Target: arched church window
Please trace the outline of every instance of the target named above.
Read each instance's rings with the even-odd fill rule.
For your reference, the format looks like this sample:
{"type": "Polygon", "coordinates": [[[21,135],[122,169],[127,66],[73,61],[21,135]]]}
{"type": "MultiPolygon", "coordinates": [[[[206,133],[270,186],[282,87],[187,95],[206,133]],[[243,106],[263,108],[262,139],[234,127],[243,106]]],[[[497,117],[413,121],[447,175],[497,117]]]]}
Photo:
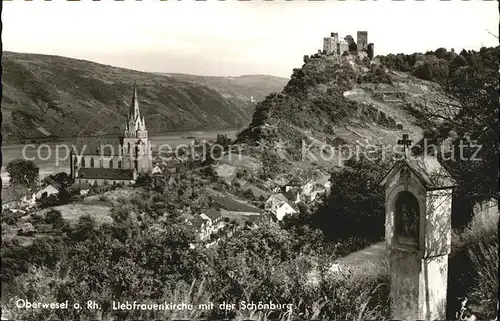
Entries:
{"type": "Polygon", "coordinates": [[[90,167],[93,168],[94,168],[94,159],[92,158],[90,158],[90,167]]]}
{"type": "Polygon", "coordinates": [[[412,193],[407,191],[402,191],[398,196],[395,205],[395,232],[397,237],[404,240],[409,240],[413,243],[418,242],[419,238],[419,219],[420,215],[419,210],[419,205],[418,201],[412,193]]]}
{"type": "Polygon", "coordinates": [[[120,160],[118,160],[118,168],[120,168],[121,170],[122,166],[122,161],[120,160]]]}
{"type": "Polygon", "coordinates": [[[102,157],[99,161],[100,168],[103,168],[103,160],[102,157]]]}
{"type": "Polygon", "coordinates": [[[109,163],[109,168],[113,168],[113,160],[110,160],[109,163]]]}
{"type": "Polygon", "coordinates": [[[85,161],[85,157],[82,157],[81,162],[81,167],[85,167],[86,166],[85,161]]]}

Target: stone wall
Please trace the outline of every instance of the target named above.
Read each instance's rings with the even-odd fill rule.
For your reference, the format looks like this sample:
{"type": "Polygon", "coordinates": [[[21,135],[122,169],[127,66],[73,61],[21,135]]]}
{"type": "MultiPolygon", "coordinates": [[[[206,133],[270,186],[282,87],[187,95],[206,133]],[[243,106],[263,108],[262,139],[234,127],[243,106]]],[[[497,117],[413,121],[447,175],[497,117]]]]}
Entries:
{"type": "Polygon", "coordinates": [[[335,49],[335,44],[336,44],[331,37],[325,37],[323,43],[323,50],[325,54],[329,54],[334,53],[335,49]]]}
{"type": "Polygon", "coordinates": [[[341,41],[340,43],[339,41],[338,48],[338,54],[341,55],[345,52],[349,52],[349,44],[347,42],[343,41],[341,41]]]}

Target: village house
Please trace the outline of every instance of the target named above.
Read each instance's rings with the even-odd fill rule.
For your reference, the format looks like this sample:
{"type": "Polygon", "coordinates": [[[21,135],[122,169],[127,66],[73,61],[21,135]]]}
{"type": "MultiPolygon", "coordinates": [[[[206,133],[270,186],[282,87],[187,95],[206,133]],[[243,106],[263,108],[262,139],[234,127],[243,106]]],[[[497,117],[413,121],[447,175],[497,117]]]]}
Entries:
{"type": "Polygon", "coordinates": [[[219,209],[223,217],[245,216],[256,215],[261,215],[261,210],[256,207],[233,199],[228,196],[211,196],[212,206],[219,209]]]}
{"type": "Polygon", "coordinates": [[[290,215],[296,214],[299,211],[297,210],[296,210],[290,202],[286,201],[288,202],[283,203],[276,211],[274,214],[278,220],[279,221],[281,221],[285,216],[290,215]]]}
{"type": "Polygon", "coordinates": [[[26,188],[19,186],[12,187],[2,188],[1,195],[2,206],[2,210],[8,209],[12,209],[23,208],[34,205],[36,201],[35,193],[31,192],[26,188]]]}
{"type": "Polygon", "coordinates": [[[198,240],[202,242],[208,241],[214,235],[225,227],[225,223],[222,216],[220,212],[214,209],[210,209],[199,215],[194,216],[194,218],[185,220],[187,224],[193,228],[198,236],[198,240]]]}
{"type": "Polygon", "coordinates": [[[323,187],[327,196],[330,194],[331,190],[331,186],[330,175],[326,175],[322,177],[316,182],[323,187]]]}
{"type": "Polygon", "coordinates": [[[157,165],[153,168],[152,173],[153,176],[160,175],[163,173],[161,168],[159,168],[161,167],[157,165]]]}
{"type": "Polygon", "coordinates": [[[91,188],[91,186],[89,183],[83,182],[74,182],[70,187],[70,191],[71,191],[84,196],[88,194],[91,188]]]}
{"type": "Polygon", "coordinates": [[[319,197],[324,195],[326,196],[330,195],[331,189],[331,183],[329,179],[329,175],[326,175],[313,182],[313,185],[312,190],[308,195],[308,200],[314,202],[312,201],[316,201],[319,197]]]}
{"type": "Polygon", "coordinates": [[[49,197],[53,195],[56,196],[61,192],[63,188],[59,183],[55,182],[51,182],[51,183],[46,185],[46,186],[39,190],[37,192],[35,196],[36,200],[37,200],[49,197]]]}
{"type": "Polygon", "coordinates": [[[280,222],[284,216],[294,214],[298,212],[294,207],[283,194],[279,193],[270,196],[266,202],[264,206],[265,210],[271,212],[280,222]]]}
{"type": "Polygon", "coordinates": [[[210,221],[211,225],[211,233],[215,233],[223,228],[224,228],[225,224],[222,216],[220,211],[213,209],[209,209],[199,216],[210,221]]]}
{"type": "Polygon", "coordinates": [[[302,188],[303,182],[301,178],[297,176],[293,177],[288,183],[285,184],[284,188],[284,192],[287,192],[291,190],[297,190],[302,188]]]}
{"type": "Polygon", "coordinates": [[[266,200],[264,207],[264,209],[272,212],[277,210],[283,203],[287,202],[287,198],[282,194],[281,193],[277,193],[272,195],[266,200]]]}
{"type": "Polygon", "coordinates": [[[189,220],[186,220],[186,223],[190,226],[192,226],[197,234],[199,241],[205,241],[209,239],[210,237],[210,230],[211,224],[210,220],[209,220],[198,215],[193,218],[189,220]]]}

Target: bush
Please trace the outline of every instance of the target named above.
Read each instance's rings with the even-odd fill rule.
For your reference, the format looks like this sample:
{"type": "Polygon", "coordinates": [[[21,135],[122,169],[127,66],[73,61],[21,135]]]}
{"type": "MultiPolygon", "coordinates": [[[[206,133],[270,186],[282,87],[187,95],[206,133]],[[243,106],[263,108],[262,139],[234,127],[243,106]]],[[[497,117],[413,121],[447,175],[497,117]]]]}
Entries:
{"type": "Polygon", "coordinates": [[[367,73],[363,76],[362,81],[358,81],[358,83],[365,82],[377,83],[392,84],[392,79],[388,73],[386,73],[385,68],[380,66],[375,66],[375,65],[370,68],[370,69],[368,73],[367,73]]]}
{"type": "Polygon", "coordinates": [[[50,209],[45,215],[45,220],[44,218],[45,223],[50,224],[56,224],[61,223],[63,219],[60,211],[54,209],[50,209]]]}
{"type": "Polygon", "coordinates": [[[453,316],[461,308],[456,303],[458,297],[466,297],[468,301],[474,303],[469,305],[468,309],[475,314],[485,319],[493,319],[497,316],[498,288],[499,284],[498,273],[498,266],[499,262],[498,251],[499,246],[498,231],[498,220],[499,218],[498,213],[484,220],[476,216],[462,232],[453,231],[452,236],[452,251],[450,257],[448,285],[448,315],[453,316]]]}
{"type": "Polygon", "coordinates": [[[18,229],[18,233],[17,234],[21,236],[33,236],[36,232],[35,228],[34,227],[31,223],[25,223],[18,229]]]}
{"type": "Polygon", "coordinates": [[[3,210],[2,212],[1,221],[9,225],[15,225],[18,221],[19,218],[17,213],[12,212],[14,211],[8,210],[3,210]]]}
{"type": "Polygon", "coordinates": [[[358,320],[381,320],[390,318],[390,300],[389,295],[390,285],[390,278],[388,262],[384,259],[367,262],[362,267],[356,266],[349,268],[345,267],[338,272],[330,272],[329,277],[325,277],[320,283],[320,290],[329,300],[324,302],[317,319],[335,319],[358,320]]]}
{"type": "MultiPolygon", "coordinates": [[[[384,235],[385,210],[384,205],[384,192],[378,184],[379,179],[390,169],[390,163],[383,160],[369,160],[361,157],[359,160],[351,159],[345,162],[346,167],[342,170],[333,172],[331,176],[332,187],[330,196],[318,211],[313,214],[313,226],[322,229],[328,240],[344,240],[355,237],[372,242],[380,240],[384,235]]],[[[363,246],[367,244],[363,242],[358,245],[363,246]]]]}

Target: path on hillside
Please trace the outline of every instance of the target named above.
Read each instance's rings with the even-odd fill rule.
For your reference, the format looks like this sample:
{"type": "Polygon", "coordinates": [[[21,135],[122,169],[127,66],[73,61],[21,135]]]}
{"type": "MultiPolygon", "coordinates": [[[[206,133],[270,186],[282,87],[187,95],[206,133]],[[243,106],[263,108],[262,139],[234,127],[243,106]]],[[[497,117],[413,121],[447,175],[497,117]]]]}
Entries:
{"type": "MultiPolygon", "coordinates": [[[[347,267],[358,266],[372,262],[385,256],[386,250],[386,245],[384,240],[361,250],[351,253],[332,262],[329,269],[329,273],[337,273],[343,271],[343,268],[347,267]]],[[[317,285],[319,284],[319,274],[318,270],[314,269],[308,274],[310,284],[317,285]]]]}
{"type": "Polygon", "coordinates": [[[359,251],[353,252],[345,256],[334,261],[334,264],[345,265],[350,266],[360,264],[362,264],[367,261],[375,258],[379,258],[385,255],[386,246],[385,241],[383,241],[372,245],[359,251]]]}

